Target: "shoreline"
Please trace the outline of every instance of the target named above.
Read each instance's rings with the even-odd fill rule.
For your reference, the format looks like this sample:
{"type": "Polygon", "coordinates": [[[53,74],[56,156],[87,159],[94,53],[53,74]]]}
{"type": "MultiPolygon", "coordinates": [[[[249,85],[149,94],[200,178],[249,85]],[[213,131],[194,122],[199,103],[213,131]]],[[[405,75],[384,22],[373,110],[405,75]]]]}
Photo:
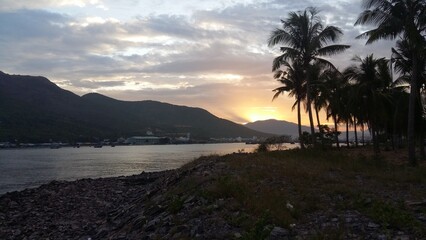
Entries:
{"type": "MultiPolygon", "coordinates": [[[[422,198],[426,201],[424,168],[419,169],[418,178],[409,175],[406,179],[386,181],[387,185],[377,181],[383,177],[388,178],[392,175],[377,175],[394,165],[371,166],[369,156],[359,156],[359,166],[349,157],[350,151],[330,151],[326,153],[295,150],[262,154],[252,153],[236,153],[223,156],[208,156],[199,158],[178,169],[120,177],[89,179],[82,179],[74,181],[54,181],[36,188],[0,195],[0,239],[183,239],[231,239],[248,238],[285,239],[322,237],[360,239],[364,238],[377,239],[414,239],[426,236],[418,228],[426,225],[425,209],[423,205],[406,205],[403,209],[396,208],[401,200],[418,203],[422,198]],[[396,220],[391,222],[375,215],[375,207],[387,206],[396,220]],[[366,169],[375,174],[365,176],[366,169]],[[332,161],[331,165],[317,161],[332,161]],[[310,163],[312,168],[300,168],[310,163]],[[336,160],[324,159],[335,156],[336,160]]],[[[399,164],[395,171],[402,170],[399,164]]]]}
{"type": "Polygon", "coordinates": [[[89,178],[70,181],[54,181],[34,188],[30,188],[20,191],[15,191],[6,193],[0,196],[0,209],[7,209],[6,215],[0,211],[0,220],[6,224],[0,224],[0,239],[21,239],[24,235],[30,239],[36,239],[49,237],[54,239],[75,238],[87,237],[86,239],[94,237],[111,209],[117,208],[124,202],[133,201],[137,196],[146,194],[151,191],[153,182],[159,178],[168,175],[172,170],[166,170],[166,171],[143,173],[137,175],[91,179],[89,178]],[[50,229],[53,230],[50,234],[46,235],[46,231],[50,229]]]}
{"type": "Polygon", "coordinates": [[[247,151],[252,151],[253,146],[247,146],[241,143],[235,144],[172,145],[162,146],[152,146],[128,146],[98,149],[82,147],[83,148],[37,149],[13,150],[0,151],[0,190],[1,194],[12,191],[21,190],[30,187],[36,187],[54,180],[61,181],[63,180],[70,181],[87,178],[127,176],[144,172],[150,172],[175,169],[203,155],[216,154],[214,153],[223,154],[235,152],[243,148],[247,151]]]}

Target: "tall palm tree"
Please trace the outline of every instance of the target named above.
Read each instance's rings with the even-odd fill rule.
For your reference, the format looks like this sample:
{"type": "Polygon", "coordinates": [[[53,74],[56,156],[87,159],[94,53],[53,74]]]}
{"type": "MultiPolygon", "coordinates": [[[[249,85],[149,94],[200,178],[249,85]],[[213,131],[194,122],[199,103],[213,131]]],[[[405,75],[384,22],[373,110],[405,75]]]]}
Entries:
{"type": "Polygon", "coordinates": [[[332,118],[334,125],[334,138],[337,148],[339,148],[339,139],[338,137],[339,133],[338,128],[338,124],[342,121],[341,114],[344,110],[344,106],[342,101],[344,89],[347,87],[347,83],[343,77],[343,75],[337,70],[328,70],[324,76],[326,77],[324,84],[325,85],[323,89],[325,90],[324,94],[321,94],[326,96],[327,104],[326,111],[327,115],[327,119],[332,118]]]}
{"type": "Polygon", "coordinates": [[[303,71],[301,65],[294,62],[292,66],[289,62],[283,62],[283,65],[286,67],[287,71],[277,70],[273,77],[283,85],[273,90],[275,93],[272,100],[274,100],[281,94],[288,92],[288,96],[297,98],[293,106],[292,107],[292,111],[297,105],[298,126],[299,142],[302,149],[304,148],[304,144],[302,136],[301,119],[301,103],[306,96],[306,85],[303,79],[303,71]]]}
{"type": "Polygon", "coordinates": [[[343,32],[338,28],[333,26],[324,27],[318,13],[318,9],[310,7],[301,12],[290,12],[287,19],[281,20],[282,24],[282,28],[278,28],[272,32],[268,41],[268,45],[272,47],[276,45],[284,45],[280,47],[282,54],[274,59],[272,69],[272,71],[280,70],[281,65],[288,61],[297,62],[303,67],[304,80],[306,83],[306,99],[312,138],[315,138],[315,133],[311,107],[312,95],[309,78],[307,76],[307,72],[310,66],[314,62],[319,62],[330,68],[334,68],[333,64],[320,57],[333,55],[342,52],[350,46],[346,45],[328,45],[337,41],[343,32]]]}
{"type": "MultiPolygon", "coordinates": [[[[392,54],[394,65],[395,71],[401,75],[395,82],[395,89],[406,90],[412,80],[412,74],[411,70],[413,65],[412,56],[410,52],[411,45],[407,39],[403,39],[396,42],[396,48],[392,48],[392,54]]],[[[417,99],[416,108],[415,128],[417,133],[420,133],[418,137],[419,142],[420,154],[423,159],[425,159],[426,155],[424,144],[425,122],[424,115],[425,117],[425,102],[421,100],[424,99],[424,92],[426,80],[426,58],[419,59],[421,68],[420,71],[420,76],[418,84],[420,89],[417,99]]],[[[426,45],[424,51],[423,55],[426,55],[426,45]]]]}
{"type": "Polygon", "coordinates": [[[327,104],[326,98],[327,99],[326,93],[327,91],[325,83],[328,79],[328,72],[329,70],[323,67],[325,66],[322,65],[317,63],[310,66],[310,69],[308,74],[308,78],[310,82],[310,86],[312,91],[312,101],[316,115],[317,125],[320,131],[321,129],[320,127],[321,123],[319,117],[319,113],[321,109],[326,108],[327,104]]]}
{"type": "Polygon", "coordinates": [[[415,107],[419,90],[418,80],[421,74],[421,61],[424,57],[423,53],[426,43],[425,35],[426,31],[426,2],[423,0],[363,0],[363,8],[365,9],[359,16],[354,25],[375,24],[377,27],[360,35],[359,38],[368,37],[367,44],[383,39],[394,39],[398,36],[408,40],[410,44],[410,54],[412,57],[412,81],[409,83],[411,88],[409,102],[408,124],[407,129],[409,150],[408,151],[410,165],[417,165],[415,153],[415,136],[414,132],[415,120],[415,107]]]}
{"type": "Polygon", "coordinates": [[[380,127],[383,127],[383,119],[388,119],[386,110],[387,102],[389,102],[389,87],[392,81],[391,79],[387,60],[383,58],[376,59],[372,54],[362,59],[360,56],[356,56],[352,59],[356,64],[349,67],[343,73],[346,79],[351,82],[354,88],[354,96],[358,98],[356,101],[363,104],[364,108],[364,117],[370,127],[373,139],[374,149],[377,155],[380,151],[378,137],[380,127]]]}

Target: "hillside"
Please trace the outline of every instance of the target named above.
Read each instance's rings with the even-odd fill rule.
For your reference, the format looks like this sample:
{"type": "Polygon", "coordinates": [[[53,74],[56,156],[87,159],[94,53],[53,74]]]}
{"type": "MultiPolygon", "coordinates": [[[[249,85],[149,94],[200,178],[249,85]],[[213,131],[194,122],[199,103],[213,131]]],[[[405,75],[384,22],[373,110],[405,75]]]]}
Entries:
{"type": "Polygon", "coordinates": [[[122,136],[143,135],[149,129],[160,135],[167,135],[191,133],[192,138],[205,139],[213,137],[243,137],[262,136],[266,135],[227,120],[216,117],[204,109],[175,105],[153,101],[141,101],[133,102],[116,100],[99,94],[91,93],[81,97],[73,93],[60,88],[46,78],[29,76],[11,75],[0,72],[0,107],[1,111],[0,118],[0,141],[10,141],[33,142],[53,140],[60,141],[91,140],[101,138],[117,138],[122,136]]]}
{"type": "MultiPolygon", "coordinates": [[[[250,123],[245,124],[246,127],[257,131],[273,134],[280,135],[290,135],[294,138],[298,138],[298,127],[296,123],[294,123],[282,120],[278,120],[270,119],[271,120],[258,121],[250,123]]],[[[339,129],[340,133],[339,138],[342,141],[346,140],[346,134],[345,129],[342,125],[339,129]]],[[[353,141],[355,137],[355,131],[349,131],[349,141],[353,141]]],[[[364,136],[366,140],[370,140],[370,134],[367,128],[364,132],[364,136]]],[[[307,131],[305,132],[310,132],[310,128],[307,126],[302,126],[302,132],[307,131]]],[[[361,139],[362,133],[361,131],[357,131],[359,139],[361,139]]]]}
{"type": "MultiPolygon", "coordinates": [[[[298,125],[295,123],[290,122],[282,120],[269,119],[269,120],[258,121],[250,123],[245,124],[246,127],[257,131],[273,134],[280,135],[290,135],[293,137],[297,137],[298,135],[298,125]]],[[[310,132],[310,128],[306,126],[302,126],[302,131],[310,132]]]]}

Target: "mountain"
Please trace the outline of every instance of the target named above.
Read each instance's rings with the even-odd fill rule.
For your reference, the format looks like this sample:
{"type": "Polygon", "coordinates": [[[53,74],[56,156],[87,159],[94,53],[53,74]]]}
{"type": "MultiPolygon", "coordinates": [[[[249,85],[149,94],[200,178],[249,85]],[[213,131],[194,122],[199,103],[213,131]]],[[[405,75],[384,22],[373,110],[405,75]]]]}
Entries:
{"type": "Polygon", "coordinates": [[[191,133],[191,137],[201,139],[225,137],[242,137],[263,136],[267,135],[215,116],[203,109],[176,105],[153,101],[140,101],[134,102],[118,100],[94,93],[87,94],[81,97],[71,92],[60,88],[46,78],[42,77],[11,75],[0,72],[0,141],[11,141],[18,140],[24,142],[32,142],[45,141],[51,139],[57,141],[92,140],[96,138],[114,138],[138,135],[144,135],[148,129],[159,135],[168,136],[191,133]]]}
{"type": "MultiPolygon", "coordinates": [[[[245,124],[246,127],[257,131],[273,134],[280,135],[290,135],[293,137],[298,137],[298,125],[295,123],[290,122],[282,120],[268,119],[270,120],[263,120],[245,124]]],[[[305,131],[310,132],[310,128],[306,126],[302,126],[302,132],[305,131]]]]}
{"type": "MultiPolygon", "coordinates": [[[[258,121],[250,123],[245,124],[245,126],[251,129],[262,132],[279,135],[290,135],[294,138],[298,138],[298,124],[282,120],[278,120],[270,119],[271,120],[258,121]]],[[[345,128],[341,127],[339,130],[341,133],[338,138],[342,141],[346,140],[346,135],[345,128]]],[[[354,131],[349,131],[349,139],[352,141],[355,137],[354,131]]],[[[310,133],[310,128],[307,126],[302,126],[302,132],[306,131],[306,132],[310,133]]],[[[368,140],[370,139],[370,135],[367,129],[364,133],[365,139],[368,140]]],[[[362,138],[361,137],[362,132],[358,131],[358,138],[362,138]]]]}

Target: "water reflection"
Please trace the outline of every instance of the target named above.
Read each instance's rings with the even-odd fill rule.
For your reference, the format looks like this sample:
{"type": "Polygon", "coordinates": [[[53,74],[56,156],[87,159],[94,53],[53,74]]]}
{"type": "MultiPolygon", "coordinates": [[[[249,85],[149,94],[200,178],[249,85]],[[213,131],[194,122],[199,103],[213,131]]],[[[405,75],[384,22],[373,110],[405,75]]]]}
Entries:
{"type": "Polygon", "coordinates": [[[124,146],[96,148],[85,147],[77,148],[43,149],[12,149],[0,151],[0,194],[10,191],[19,190],[29,187],[35,187],[53,180],[73,180],[83,178],[95,178],[137,174],[143,171],[151,172],[177,168],[190,161],[202,155],[219,154],[225,154],[239,151],[243,149],[247,152],[252,152],[256,145],[246,145],[242,143],[234,143],[232,144],[205,144],[183,145],[129,146],[124,146]]]}

